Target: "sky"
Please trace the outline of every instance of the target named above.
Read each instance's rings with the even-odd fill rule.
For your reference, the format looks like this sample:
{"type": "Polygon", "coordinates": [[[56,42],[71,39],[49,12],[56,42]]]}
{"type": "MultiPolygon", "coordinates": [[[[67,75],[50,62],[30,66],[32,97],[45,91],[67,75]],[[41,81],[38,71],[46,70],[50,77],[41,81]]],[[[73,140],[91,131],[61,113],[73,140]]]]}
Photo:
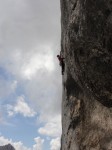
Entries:
{"type": "Polygon", "coordinates": [[[61,124],[61,116],[62,82],[61,78],[62,78],[58,60],[57,60],[56,56],[60,51],[60,37],[61,31],[60,26],[60,1],[58,0],[0,0],[0,146],[10,143],[14,146],[16,150],[60,150],[61,124]]]}

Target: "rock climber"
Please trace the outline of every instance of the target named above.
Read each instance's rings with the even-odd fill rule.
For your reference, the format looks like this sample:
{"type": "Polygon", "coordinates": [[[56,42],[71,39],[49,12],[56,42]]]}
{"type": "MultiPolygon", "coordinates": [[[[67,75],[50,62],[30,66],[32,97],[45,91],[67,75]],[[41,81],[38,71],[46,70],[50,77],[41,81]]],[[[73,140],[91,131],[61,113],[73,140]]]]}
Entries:
{"type": "Polygon", "coordinates": [[[64,59],[66,58],[64,58],[59,55],[57,55],[57,57],[59,61],[59,63],[62,68],[62,75],[64,75],[65,66],[64,59]]]}

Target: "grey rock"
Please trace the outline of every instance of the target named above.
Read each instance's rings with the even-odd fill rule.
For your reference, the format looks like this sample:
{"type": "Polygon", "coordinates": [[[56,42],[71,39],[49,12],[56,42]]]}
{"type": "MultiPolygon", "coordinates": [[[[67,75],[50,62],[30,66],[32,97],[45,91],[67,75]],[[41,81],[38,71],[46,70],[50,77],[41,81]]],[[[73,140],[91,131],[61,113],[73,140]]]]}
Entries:
{"type": "Polygon", "coordinates": [[[7,144],[9,145],[0,146],[0,150],[15,150],[15,149],[11,144],[7,144]]]}
{"type": "Polygon", "coordinates": [[[112,150],[112,0],[61,0],[61,28],[62,32],[61,39],[61,52],[65,58],[65,67],[66,65],[65,73],[63,77],[63,90],[62,113],[62,133],[61,150],[112,150]]]}

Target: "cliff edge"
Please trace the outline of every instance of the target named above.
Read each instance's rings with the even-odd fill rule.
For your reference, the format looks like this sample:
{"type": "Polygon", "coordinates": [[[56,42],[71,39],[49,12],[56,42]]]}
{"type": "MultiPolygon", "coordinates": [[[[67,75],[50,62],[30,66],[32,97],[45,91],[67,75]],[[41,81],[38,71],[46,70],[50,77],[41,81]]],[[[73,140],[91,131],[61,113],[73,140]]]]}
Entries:
{"type": "Polygon", "coordinates": [[[65,58],[65,67],[66,65],[65,73],[63,77],[63,91],[62,114],[62,133],[61,150],[112,150],[112,0],[61,0],[61,26],[62,30],[61,41],[61,52],[65,58]]]}

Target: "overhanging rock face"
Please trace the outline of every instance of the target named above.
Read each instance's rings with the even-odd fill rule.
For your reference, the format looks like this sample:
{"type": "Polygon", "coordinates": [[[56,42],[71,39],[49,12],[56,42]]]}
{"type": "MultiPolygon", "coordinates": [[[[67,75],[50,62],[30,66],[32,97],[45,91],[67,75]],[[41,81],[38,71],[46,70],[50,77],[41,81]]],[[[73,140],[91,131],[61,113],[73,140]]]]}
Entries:
{"type": "Polygon", "coordinates": [[[63,91],[62,114],[62,128],[63,128],[61,149],[64,150],[112,150],[112,0],[61,0],[61,11],[62,15],[61,19],[62,31],[61,46],[61,50],[65,59],[65,63],[66,67],[65,74],[63,77],[63,91]]]}

